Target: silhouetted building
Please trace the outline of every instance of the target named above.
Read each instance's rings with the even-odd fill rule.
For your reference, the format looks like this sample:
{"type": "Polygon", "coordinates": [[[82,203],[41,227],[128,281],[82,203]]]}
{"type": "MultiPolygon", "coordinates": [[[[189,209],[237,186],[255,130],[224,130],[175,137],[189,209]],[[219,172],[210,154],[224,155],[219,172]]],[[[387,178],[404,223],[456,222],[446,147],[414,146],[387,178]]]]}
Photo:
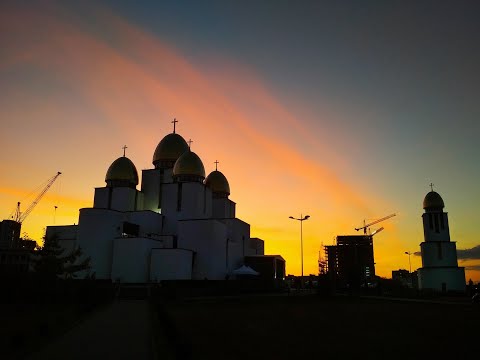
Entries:
{"type": "Polygon", "coordinates": [[[253,269],[259,273],[259,278],[266,280],[285,280],[285,261],[282,256],[278,255],[253,255],[251,256],[245,256],[245,264],[253,269]]]}
{"type": "Polygon", "coordinates": [[[15,247],[20,238],[21,225],[19,222],[12,220],[4,220],[0,222],[0,249],[16,248],[15,247]]]}
{"type": "Polygon", "coordinates": [[[121,282],[138,283],[166,280],[223,280],[229,278],[233,271],[244,265],[246,256],[257,256],[255,268],[265,263],[265,270],[258,271],[264,276],[275,277],[284,277],[284,265],[276,261],[276,257],[262,257],[264,249],[263,239],[250,238],[250,225],[236,217],[236,203],[229,199],[230,187],[226,177],[216,169],[206,176],[204,166],[199,156],[192,151],[183,137],[175,133],[175,126],[173,133],[168,134],[160,141],[153,154],[153,168],[142,170],[141,189],[137,189],[139,179],[136,167],[124,154],[113,162],[107,170],[105,180],[106,186],[96,188],[92,208],[81,208],[78,225],[47,227],[47,236],[56,236],[63,247],[71,249],[80,246],[84,254],[91,258],[91,271],[97,279],[110,279],[121,282]]]}
{"type": "Polygon", "coordinates": [[[425,241],[420,244],[422,261],[422,268],[418,269],[418,281],[420,289],[428,289],[445,292],[448,291],[459,291],[464,292],[466,288],[465,275],[464,267],[458,267],[456,248],[456,243],[450,240],[448,217],[447,213],[443,211],[444,207],[444,202],[440,195],[432,189],[425,197],[423,203],[423,207],[426,213],[422,214],[425,241]]]}
{"type": "Polygon", "coordinates": [[[407,270],[405,269],[400,269],[398,270],[393,270],[392,273],[392,280],[396,281],[402,284],[403,286],[416,289],[418,286],[418,276],[416,271],[415,271],[411,273],[407,270]]]}
{"type": "Polygon", "coordinates": [[[327,266],[327,272],[337,283],[337,287],[348,287],[354,289],[365,286],[366,288],[375,282],[375,268],[373,248],[373,236],[369,235],[344,235],[336,237],[336,245],[324,246],[327,266]]]}
{"type": "Polygon", "coordinates": [[[13,220],[4,220],[0,222],[0,274],[11,274],[29,271],[30,266],[31,252],[35,249],[36,243],[34,240],[24,240],[20,238],[21,223],[13,220]]]}

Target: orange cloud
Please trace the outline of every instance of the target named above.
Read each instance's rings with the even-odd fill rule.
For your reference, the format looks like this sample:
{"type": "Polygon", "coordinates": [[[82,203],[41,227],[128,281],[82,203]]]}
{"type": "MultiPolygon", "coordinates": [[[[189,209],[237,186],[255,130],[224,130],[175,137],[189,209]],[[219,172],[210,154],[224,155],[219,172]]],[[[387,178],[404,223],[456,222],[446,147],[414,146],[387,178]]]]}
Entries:
{"type": "MultiPolygon", "coordinates": [[[[252,235],[272,236],[270,248],[278,252],[296,242],[297,230],[280,216],[296,215],[297,209],[313,210],[310,234],[305,240],[310,250],[309,271],[316,271],[317,250],[322,239],[330,240],[331,234],[353,228],[347,217],[371,215],[370,203],[382,201],[354,187],[338,173],[337,162],[344,161],[336,157],[334,140],[319,142],[317,137],[275,96],[253,71],[243,66],[237,68],[230,62],[220,65],[218,74],[203,70],[189,61],[170,45],[104,9],[98,9],[95,15],[98,23],[111,34],[109,38],[91,29],[72,14],[48,6],[46,11],[9,9],[0,14],[0,32],[7,31],[9,39],[2,35],[1,44],[8,48],[7,56],[0,61],[0,69],[16,66],[27,66],[48,74],[75,91],[89,106],[81,112],[85,117],[84,125],[75,124],[60,136],[76,135],[84,143],[100,152],[123,145],[123,140],[128,138],[129,156],[140,167],[149,167],[153,151],[158,141],[170,130],[169,118],[177,116],[182,135],[194,138],[193,148],[204,160],[207,170],[212,168],[213,160],[220,158],[220,167],[230,181],[234,198],[239,204],[239,214],[252,222],[252,235]],[[290,134],[303,141],[308,147],[308,152],[297,147],[290,134]],[[101,144],[90,140],[101,129],[101,144]]],[[[104,159],[114,160],[115,154],[102,154],[97,158],[75,158],[75,166],[66,169],[85,182],[101,185],[103,174],[91,174],[92,164],[104,159]]],[[[297,268],[298,258],[296,250],[283,255],[297,268]]],[[[72,147],[65,147],[62,156],[71,158],[79,152],[72,147]]],[[[75,198],[80,190],[71,186],[67,198],[75,198]]],[[[58,108],[54,98],[43,108],[58,108]]],[[[324,139],[328,137],[328,121],[324,120],[325,126],[324,139]]],[[[70,114],[65,113],[66,122],[70,114]]]]}

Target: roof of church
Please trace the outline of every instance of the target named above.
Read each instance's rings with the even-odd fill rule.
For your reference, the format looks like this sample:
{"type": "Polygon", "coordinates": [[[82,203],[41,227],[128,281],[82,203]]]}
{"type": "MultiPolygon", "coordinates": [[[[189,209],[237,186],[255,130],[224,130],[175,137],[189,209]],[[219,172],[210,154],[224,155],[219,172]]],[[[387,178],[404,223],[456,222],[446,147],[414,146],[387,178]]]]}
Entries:
{"type": "Polygon", "coordinates": [[[205,178],[205,171],[204,166],[200,158],[192,151],[188,150],[179,157],[175,163],[173,170],[173,176],[186,175],[198,176],[204,178],[205,178]]]}
{"type": "Polygon", "coordinates": [[[155,166],[159,163],[163,161],[176,161],[181,155],[187,151],[189,147],[187,143],[182,136],[176,133],[171,133],[167,135],[160,141],[155,150],[152,161],[155,166]]]}
{"type": "Polygon", "coordinates": [[[436,192],[432,190],[425,196],[423,203],[423,209],[443,209],[444,207],[444,202],[441,196],[436,192]]]}
{"type": "Polygon", "coordinates": [[[105,179],[106,183],[113,181],[123,181],[127,182],[131,185],[138,185],[139,180],[138,177],[138,173],[136,168],[132,161],[128,157],[122,156],[114,161],[110,166],[107,171],[105,179]]]}
{"type": "Polygon", "coordinates": [[[224,174],[217,170],[210,172],[205,181],[205,184],[210,188],[211,188],[214,193],[221,193],[229,195],[230,193],[230,189],[228,181],[224,175],[224,174]]]}

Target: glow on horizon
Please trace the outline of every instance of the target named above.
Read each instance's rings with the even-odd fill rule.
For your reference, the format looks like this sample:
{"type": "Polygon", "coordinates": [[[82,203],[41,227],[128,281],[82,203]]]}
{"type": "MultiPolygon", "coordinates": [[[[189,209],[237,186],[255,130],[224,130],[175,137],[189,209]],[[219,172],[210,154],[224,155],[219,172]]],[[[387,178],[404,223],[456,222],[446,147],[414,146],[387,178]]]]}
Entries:
{"type": "MultiPolygon", "coordinates": [[[[354,233],[353,229],[364,218],[377,218],[396,210],[386,201],[368,189],[360,188],[340,170],[349,163],[335,152],[336,136],[329,137],[331,113],[315,114],[323,127],[322,143],[308,128],[308,121],[299,121],[294,115],[295,106],[287,108],[255,71],[232,61],[214,60],[218,73],[192,63],[171,45],[104,9],[95,15],[110,36],[103,36],[70,13],[48,7],[49,11],[39,12],[14,7],[0,14],[0,30],[8,29],[10,36],[18,41],[4,43],[9,50],[0,61],[0,71],[27,71],[46,77],[47,88],[42,92],[14,85],[9,106],[0,110],[2,117],[21,120],[44,134],[43,140],[35,130],[28,131],[12,122],[12,139],[1,139],[11,148],[15,147],[15,136],[22,136],[22,145],[14,161],[5,159],[9,175],[0,180],[0,195],[4,215],[11,211],[19,196],[35,186],[53,171],[45,169],[55,163],[64,174],[62,181],[62,197],[49,192],[30,216],[23,229],[38,242],[46,225],[52,225],[53,206],[58,206],[55,225],[78,222],[78,209],[93,204],[93,186],[103,186],[103,178],[110,163],[121,155],[121,145],[128,144],[127,155],[136,165],[138,170],[151,167],[151,158],[156,145],[171,129],[170,121],[174,117],[180,120],[177,128],[180,135],[194,140],[192,148],[203,160],[207,173],[214,169],[213,160],[220,160],[219,168],[228,178],[232,192],[231,199],[237,203],[237,216],[251,224],[251,236],[265,239],[267,254],[279,253],[287,259],[287,273],[300,273],[299,225],[288,220],[288,216],[307,212],[312,217],[304,225],[304,274],[317,273],[318,252],[322,243],[331,244],[334,235],[354,233]],[[30,170],[15,165],[28,159],[30,170]],[[296,146],[298,139],[305,143],[309,151],[296,146]],[[44,143],[45,138],[53,139],[51,144],[44,143]]],[[[378,274],[389,277],[393,269],[404,268],[408,261],[403,254],[406,245],[398,230],[402,216],[399,220],[382,223],[386,230],[375,237],[375,254],[378,274]]],[[[412,256],[412,268],[420,267],[420,260],[412,256]]]]}

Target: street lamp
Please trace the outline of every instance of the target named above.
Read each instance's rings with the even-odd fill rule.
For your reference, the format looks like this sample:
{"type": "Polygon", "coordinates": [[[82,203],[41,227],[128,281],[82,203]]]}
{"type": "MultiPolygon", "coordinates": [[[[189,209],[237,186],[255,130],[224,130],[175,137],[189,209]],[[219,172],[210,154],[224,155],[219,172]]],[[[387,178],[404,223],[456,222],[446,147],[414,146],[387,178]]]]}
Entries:
{"type": "Polygon", "coordinates": [[[289,216],[290,219],[296,220],[300,221],[300,228],[301,250],[301,269],[302,283],[303,281],[303,275],[304,277],[303,268],[303,232],[302,225],[303,221],[307,220],[311,217],[308,215],[302,216],[302,213],[299,219],[292,216],[289,216]]]}
{"type": "Polygon", "coordinates": [[[405,255],[406,253],[409,257],[409,272],[411,275],[411,262],[410,257],[412,253],[410,252],[405,252],[405,255]]]}

